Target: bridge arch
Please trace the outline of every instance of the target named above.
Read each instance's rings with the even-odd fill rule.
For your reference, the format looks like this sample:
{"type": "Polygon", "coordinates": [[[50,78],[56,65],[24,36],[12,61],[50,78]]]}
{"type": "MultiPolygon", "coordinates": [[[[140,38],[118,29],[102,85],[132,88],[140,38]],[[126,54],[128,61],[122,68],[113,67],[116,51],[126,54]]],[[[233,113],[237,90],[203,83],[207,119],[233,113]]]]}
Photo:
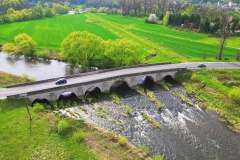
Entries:
{"type": "Polygon", "coordinates": [[[172,82],[175,81],[173,76],[171,75],[165,75],[167,76],[163,77],[163,81],[164,80],[168,82],[172,82]]]}
{"type": "Polygon", "coordinates": [[[120,80],[116,80],[118,81],[114,81],[111,85],[109,90],[112,91],[116,90],[116,88],[121,87],[129,87],[129,85],[126,81],[120,80]]]}
{"type": "Polygon", "coordinates": [[[50,105],[50,103],[48,99],[44,98],[37,98],[34,100],[33,101],[31,104],[32,108],[34,105],[34,104],[38,103],[50,105]]]}
{"type": "Polygon", "coordinates": [[[59,106],[60,101],[67,102],[65,101],[69,101],[74,102],[72,101],[77,102],[78,101],[78,97],[77,96],[74,92],[68,91],[66,92],[64,92],[59,95],[57,99],[57,106],[59,106]]]}
{"type": "Polygon", "coordinates": [[[143,78],[142,76],[137,84],[138,85],[143,85],[147,82],[145,81],[151,81],[156,82],[154,78],[151,76],[143,76],[143,78]]]}

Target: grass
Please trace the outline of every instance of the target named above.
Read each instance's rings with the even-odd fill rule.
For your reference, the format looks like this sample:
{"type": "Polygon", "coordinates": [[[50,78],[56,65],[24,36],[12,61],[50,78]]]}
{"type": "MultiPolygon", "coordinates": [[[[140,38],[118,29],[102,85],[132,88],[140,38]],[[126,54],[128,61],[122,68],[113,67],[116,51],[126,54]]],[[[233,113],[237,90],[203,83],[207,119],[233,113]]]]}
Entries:
{"type": "Polygon", "coordinates": [[[105,40],[120,38],[110,31],[102,27],[96,23],[91,23],[87,22],[87,17],[83,14],[77,14],[74,15],[55,16],[51,18],[44,18],[42,19],[29,21],[12,23],[8,24],[0,24],[0,42],[6,43],[9,42],[13,43],[15,36],[22,33],[26,33],[30,36],[38,43],[39,47],[44,48],[59,50],[60,44],[71,32],[76,31],[87,31],[91,33],[95,34],[99,36],[105,40]]]}
{"type": "Polygon", "coordinates": [[[10,86],[10,85],[23,83],[33,81],[29,79],[28,76],[24,75],[22,76],[18,76],[14,75],[4,72],[0,71],[0,88],[5,88],[6,86],[10,86]]]}
{"type": "MultiPolygon", "coordinates": [[[[123,107],[121,108],[124,108],[128,114],[131,114],[133,111],[133,109],[129,107],[128,106],[123,104],[121,100],[116,93],[112,92],[111,91],[110,96],[111,100],[115,103],[121,106],[123,107]]],[[[123,114],[124,116],[124,113],[123,114]]]]}
{"type": "Polygon", "coordinates": [[[174,92],[182,101],[187,103],[188,104],[192,106],[194,105],[191,100],[184,95],[184,94],[177,90],[174,91],[174,92]]]}
{"type": "Polygon", "coordinates": [[[136,86],[133,88],[139,93],[144,96],[146,96],[157,105],[158,109],[161,109],[165,107],[165,104],[159,101],[152,91],[151,91],[147,89],[146,90],[145,88],[146,92],[145,94],[144,88],[136,86]]]}
{"type": "MultiPolygon", "coordinates": [[[[180,61],[183,57],[179,55],[184,55],[185,59],[191,60],[202,59],[202,54],[207,52],[207,60],[214,60],[216,54],[219,50],[219,42],[217,38],[211,37],[205,34],[200,34],[192,32],[175,30],[166,27],[161,25],[146,24],[143,19],[134,18],[119,16],[112,16],[100,14],[95,15],[105,21],[105,25],[110,22],[112,23],[106,27],[114,31],[113,27],[117,27],[121,26],[122,30],[124,30],[124,33],[120,32],[119,33],[122,37],[126,37],[131,39],[134,38],[132,35],[136,36],[135,41],[140,38],[146,42],[137,41],[146,47],[148,46],[160,53],[154,58],[149,61],[153,62],[160,59],[161,55],[165,55],[165,53],[173,54],[173,55],[178,57],[180,61]],[[166,52],[163,47],[169,51],[166,52]],[[175,54],[179,52],[181,54],[175,54]]],[[[233,37],[229,39],[224,51],[225,58],[233,59],[235,54],[236,54],[240,47],[239,44],[233,43],[240,41],[240,37],[233,37]]],[[[169,55],[166,55],[167,56],[169,59],[169,55]]]]}
{"type": "Polygon", "coordinates": [[[142,112],[142,115],[144,118],[145,119],[149,122],[151,123],[151,124],[154,128],[158,128],[158,129],[162,130],[162,126],[157,122],[150,117],[145,113],[142,112]]]}
{"type": "Polygon", "coordinates": [[[29,107],[33,119],[30,122],[26,107],[28,101],[24,99],[13,99],[9,100],[5,99],[0,101],[0,123],[1,121],[0,130],[0,145],[1,143],[0,152],[0,159],[92,159],[90,160],[99,159],[141,159],[147,155],[143,153],[140,158],[137,152],[141,152],[135,147],[121,147],[117,142],[118,136],[96,128],[84,122],[61,117],[50,112],[33,112],[33,108],[29,107]],[[64,120],[68,123],[68,129],[66,135],[58,135],[58,123],[64,120]]]}
{"type": "Polygon", "coordinates": [[[220,120],[226,123],[230,129],[240,132],[240,111],[239,104],[231,100],[228,96],[228,94],[232,89],[240,87],[240,69],[206,69],[204,70],[194,70],[192,76],[190,80],[183,83],[185,87],[188,94],[194,94],[197,99],[200,103],[200,107],[210,109],[216,112],[220,116],[220,120]]]}
{"type": "MultiPolygon", "coordinates": [[[[82,14],[58,16],[36,20],[6,24],[0,24],[0,43],[14,42],[14,37],[21,33],[27,33],[37,42],[40,48],[59,50],[60,45],[64,38],[74,31],[86,31],[95,34],[105,40],[123,38],[131,40],[142,46],[139,56],[142,62],[147,62],[154,63],[168,61],[174,62],[193,61],[197,61],[202,60],[203,53],[207,54],[206,61],[216,61],[215,56],[219,50],[219,41],[218,39],[205,34],[201,34],[193,32],[176,30],[160,25],[145,23],[144,19],[140,18],[133,18],[124,16],[114,15],[97,14],[85,13],[87,14],[82,14]],[[148,55],[155,55],[147,59],[145,58],[150,56],[148,55]]],[[[233,61],[235,55],[240,48],[239,41],[240,43],[240,37],[233,37],[228,39],[224,51],[224,58],[227,58],[233,61]]],[[[45,56],[50,53],[44,53],[45,56]]]]}

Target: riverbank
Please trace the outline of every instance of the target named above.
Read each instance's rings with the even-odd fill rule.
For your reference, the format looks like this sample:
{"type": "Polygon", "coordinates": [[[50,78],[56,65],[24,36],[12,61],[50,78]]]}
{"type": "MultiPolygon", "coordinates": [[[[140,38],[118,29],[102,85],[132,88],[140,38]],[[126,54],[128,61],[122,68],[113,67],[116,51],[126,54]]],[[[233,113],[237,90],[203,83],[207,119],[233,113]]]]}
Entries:
{"type": "Polygon", "coordinates": [[[66,116],[54,115],[51,111],[44,110],[42,106],[29,107],[32,118],[30,122],[26,108],[27,100],[23,99],[17,99],[13,100],[0,100],[0,120],[1,124],[0,129],[1,136],[0,141],[1,145],[0,152],[0,159],[92,159],[90,160],[99,159],[108,159],[112,160],[119,159],[129,159],[134,160],[143,159],[147,157],[145,152],[135,147],[122,137],[88,124],[81,120],[74,120],[64,117],[66,116]],[[66,132],[62,133],[60,123],[65,122],[67,123],[66,132]],[[18,150],[17,154],[14,150],[18,150]]]}
{"type": "Polygon", "coordinates": [[[240,132],[240,104],[236,102],[230,98],[229,93],[234,89],[240,89],[240,69],[200,69],[198,70],[189,70],[185,73],[185,77],[182,83],[184,84],[187,93],[197,99],[201,108],[208,109],[215,111],[219,116],[221,121],[225,123],[232,131],[240,132]]]}
{"type": "Polygon", "coordinates": [[[7,86],[15,84],[20,84],[22,83],[34,81],[34,80],[29,78],[27,74],[21,75],[23,76],[18,76],[11,74],[1,71],[0,72],[0,88],[5,88],[7,86]]]}

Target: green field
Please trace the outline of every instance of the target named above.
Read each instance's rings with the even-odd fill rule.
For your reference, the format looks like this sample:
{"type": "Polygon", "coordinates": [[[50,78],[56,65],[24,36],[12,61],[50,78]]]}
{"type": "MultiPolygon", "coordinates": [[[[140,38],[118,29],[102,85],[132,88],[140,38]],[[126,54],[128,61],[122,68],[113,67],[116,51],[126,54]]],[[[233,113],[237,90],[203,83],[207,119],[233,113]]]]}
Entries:
{"type": "MultiPolygon", "coordinates": [[[[142,50],[139,56],[143,58],[145,63],[145,57],[148,57],[150,54],[155,56],[146,59],[147,62],[153,62],[151,63],[166,61],[178,62],[189,61],[197,61],[202,60],[202,55],[207,53],[207,57],[206,61],[215,61],[215,57],[219,50],[219,40],[208,35],[185,31],[180,31],[168,28],[162,25],[150,24],[145,23],[144,19],[138,18],[125,17],[117,15],[94,14],[89,13],[85,14],[57,16],[51,18],[46,18],[38,20],[0,25],[0,43],[13,42],[14,36],[15,36],[21,33],[27,33],[38,43],[39,48],[45,48],[59,50],[60,45],[64,38],[74,31],[87,31],[102,37],[103,40],[123,38],[130,39],[142,46],[142,50]]],[[[240,37],[234,37],[227,40],[226,46],[224,50],[224,58],[234,60],[235,55],[240,49],[240,37]]]]}
{"type": "MultiPolygon", "coordinates": [[[[98,15],[97,16],[103,19],[111,22],[117,25],[122,25],[127,30],[131,33],[139,36],[146,40],[154,42],[158,45],[164,46],[164,47],[172,49],[177,52],[185,55],[189,58],[197,59],[202,58],[202,54],[205,53],[207,54],[209,58],[214,58],[217,53],[218,53],[219,49],[219,40],[204,34],[198,34],[193,32],[174,30],[161,25],[150,24],[146,24],[143,19],[139,19],[120,16],[98,15]]],[[[234,59],[235,54],[240,50],[240,37],[235,37],[226,41],[229,41],[226,46],[224,50],[224,56],[230,59],[234,59]]]]}
{"type": "Polygon", "coordinates": [[[22,22],[13,23],[9,24],[0,24],[0,42],[6,43],[7,42],[14,42],[14,37],[19,34],[26,33],[33,38],[33,40],[37,42],[39,47],[45,48],[56,49],[58,50],[62,41],[73,31],[87,31],[97,35],[101,37],[105,40],[118,38],[118,36],[97,24],[87,22],[86,16],[82,14],[77,14],[79,15],[74,15],[56,16],[52,18],[46,18],[38,20],[22,22]]]}

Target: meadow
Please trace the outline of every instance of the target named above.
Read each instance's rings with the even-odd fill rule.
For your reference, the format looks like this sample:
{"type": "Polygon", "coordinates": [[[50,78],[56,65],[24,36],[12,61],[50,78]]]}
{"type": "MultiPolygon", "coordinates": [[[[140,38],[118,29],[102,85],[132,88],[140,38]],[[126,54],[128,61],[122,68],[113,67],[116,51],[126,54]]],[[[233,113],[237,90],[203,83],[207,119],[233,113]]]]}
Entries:
{"type": "MultiPolygon", "coordinates": [[[[97,16],[116,25],[120,25],[124,27],[127,31],[144,39],[148,41],[154,42],[156,46],[162,46],[170,49],[185,56],[186,59],[197,60],[202,59],[202,54],[207,54],[207,58],[214,59],[219,50],[219,39],[213,37],[209,35],[181,30],[177,30],[166,27],[162,25],[150,24],[146,24],[143,19],[127,17],[120,16],[116,16],[102,15],[98,14],[97,16]]],[[[226,45],[224,49],[224,58],[234,59],[235,54],[240,50],[240,37],[233,37],[228,39],[226,45]]]]}
{"type": "Polygon", "coordinates": [[[5,99],[6,100],[0,100],[0,143],[1,144],[0,151],[0,160],[15,159],[49,159],[88,160],[111,159],[109,160],[122,159],[136,160],[143,158],[138,155],[144,152],[134,147],[127,141],[124,146],[118,143],[118,135],[113,134],[103,130],[99,131],[99,129],[80,120],[73,120],[60,115],[56,115],[49,110],[41,110],[35,106],[36,107],[29,107],[32,118],[30,122],[27,110],[27,99],[13,99],[9,100],[5,99]],[[69,126],[66,134],[59,134],[58,129],[58,123],[63,120],[66,121],[69,126]],[[83,138],[76,137],[74,133],[82,133],[84,134],[83,138]]]}
{"type": "Polygon", "coordinates": [[[7,24],[0,24],[0,43],[14,42],[14,37],[19,34],[26,33],[33,38],[33,40],[37,42],[39,47],[44,48],[59,50],[61,42],[72,32],[77,31],[87,31],[91,33],[95,34],[99,36],[104,40],[120,38],[110,31],[102,27],[97,24],[87,22],[86,16],[82,14],[72,15],[57,16],[50,18],[46,18],[42,19],[23,22],[19,22],[7,24]]]}
{"type": "MultiPolygon", "coordinates": [[[[216,61],[215,57],[219,50],[219,39],[208,35],[182,30],[177,30],[166,27],[162,25],[152,24],[146,24],[144,18],[140,18],[126,17],[118,15],[95,14],[88,13],[82,14],[57,16],[50,18],[46,18],[37,20],[7,24],[0,24],[0,43],[14,42],[13,37],[21,33],[27,33],[38,43],[38,47],[56,50],[60,50],[60,45],[64,38],[74,31],[86,31],[95,34],[105,40],[114,40],[120,38],[130,39],[138,44],[142,47],[139,56],[142,57],[142,62],[148,62],[153,63],[167,61],[175,62],[192,61],[199,61],[203,59],[203,54],[206,54],[206,61],[216,61]]],[[[236,54],[240,49],[240,37],[233,37],[228,39],[224,51],[224,58],[232,60],[234,60],[236,54]]]]}

